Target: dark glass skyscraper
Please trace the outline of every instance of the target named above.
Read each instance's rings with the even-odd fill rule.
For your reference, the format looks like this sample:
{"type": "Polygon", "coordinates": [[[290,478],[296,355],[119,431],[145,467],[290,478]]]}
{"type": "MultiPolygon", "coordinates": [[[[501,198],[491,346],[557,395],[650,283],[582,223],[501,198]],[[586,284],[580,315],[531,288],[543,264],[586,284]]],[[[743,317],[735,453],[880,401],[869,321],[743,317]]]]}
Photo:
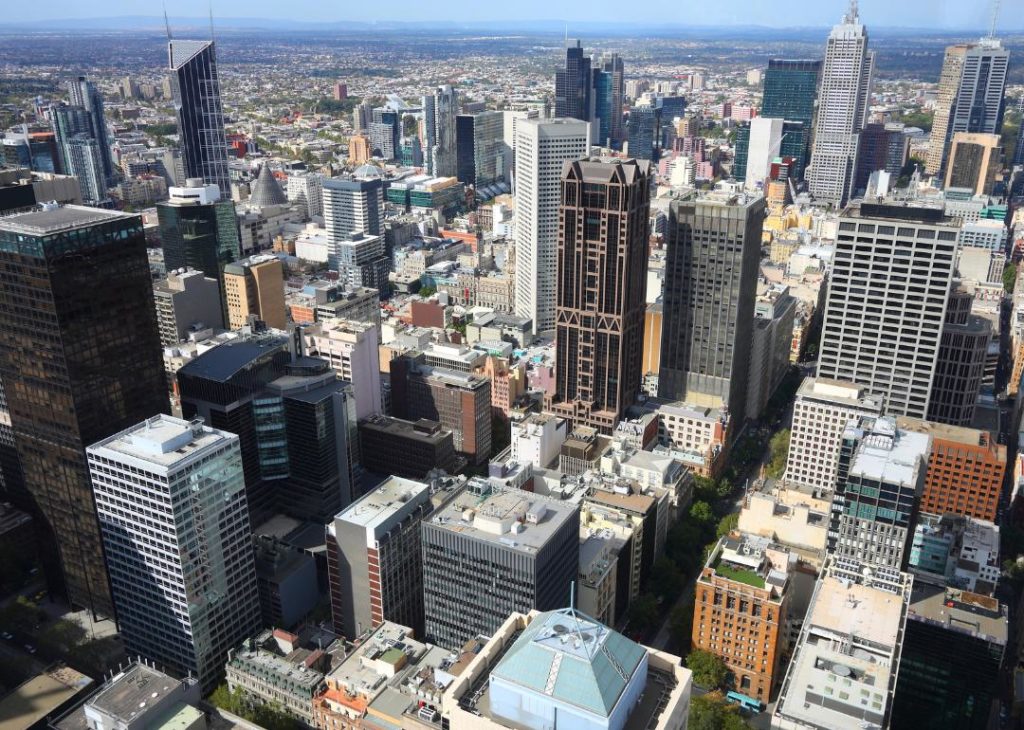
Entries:
{"type": "Polygon", "coordinates": [[[69,206],[11,216],[0,220],[0,369],[26,488],[42,531],[43,561],[52,590],[66,594],[71,603],[104,615],[114,616],[85,453],[86,446],[169,408],[142,221],[139,217],[85,207],[69,206]]]}
{"type": "Polygon", "coordinates": [[[609,434],[640,393],[650,206],[650,162],[632,160],[608,162],[592,161],[565,162],[561,182],[561,200],[557,276],[556,329],[556,379],[555,412],[570,418],[574,424],[590,426],[609,434]]]}
{"type": "Polygon", "coordinates": [[[585,121],[591,121],[592,87],[591,58],[584,56],[580,41],[576,40],[574,45],[569,45],[566,50],[566,63],[565,68],[556,72],[555,109],[555,118],[572,118],[585,121]]]}
{"type": "Polygon", "coordinates": [[[715,407],[727,408],[738,424],[745,411],[754,307],[760,256],[761,229],[765,207],[764,199],[713,193],[704,197],[672,202],[670,210],[663,302],[664,314],[658,396],[715,407]]]}
{"type": "Polygon", "coordinates": [[[201,178],[208,184],[217,184],[223,198],[230,201],[231,195],[227,161],[227,146],[214,45],[214,41],[171,40],[168,44],[171,83],[178,123],[184,168],[187,178],[201,178]]]}
{"type": "Polygon", "coordinates": [[[794,156],[798,161],[794,175],[800,180],[803,176],[803,171],[810,159],[811,140],[821,64],[820,60],[793,60],[771,59],[764,77],[764,89],[761,116],[785,120],[780,156],[794,156]]]}
{"type": "MultiPolygon", "coordinates": [[[[166,267],[169,271],[180,268],[193,268],[218,281],[222,295],[224,290],[223,277],[224,266],[241,258],[242,253],[235,208],[231,200],[214,200],[210,197],[172,197],[157,205],[160,233],[166,267]]],[[[190,188],[199,194],[206,188],[190,188]]]]}
{"type": "Polygon", "coordinates": [[[628,154],[636,159],[655,160],[655,146],[659,131],[658,110],[653,106],[634,106],[630,111],[628,123],[628,154]]]}

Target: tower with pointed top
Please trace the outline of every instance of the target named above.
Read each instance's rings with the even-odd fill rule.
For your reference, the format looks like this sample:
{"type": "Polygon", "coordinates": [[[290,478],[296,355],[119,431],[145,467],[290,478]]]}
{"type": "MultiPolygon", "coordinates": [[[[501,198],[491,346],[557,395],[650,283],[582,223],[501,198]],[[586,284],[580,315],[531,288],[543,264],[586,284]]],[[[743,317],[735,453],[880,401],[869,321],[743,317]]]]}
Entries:
{"type": "Polygon", "coordinates": [[[208,184],[217,184],[223,199],[231,199],[227,159],[227,146],[214,41],[201,41],[168,39],[168,50],[172,89],[186,178],[201,178],[208,184]]]}
{"type": "Polygon", "coordinates": [[[861,132],[867,120],[874,55],[868,49],[868,29],[860,22],[857,0],[852,0],[848,11],[841,23],[833,27],[828,39],[821,75],[819,101],[811,161],[807,174],[810,192],[817,200],[843,206],[853,193],[853,184],[861,132]]]}

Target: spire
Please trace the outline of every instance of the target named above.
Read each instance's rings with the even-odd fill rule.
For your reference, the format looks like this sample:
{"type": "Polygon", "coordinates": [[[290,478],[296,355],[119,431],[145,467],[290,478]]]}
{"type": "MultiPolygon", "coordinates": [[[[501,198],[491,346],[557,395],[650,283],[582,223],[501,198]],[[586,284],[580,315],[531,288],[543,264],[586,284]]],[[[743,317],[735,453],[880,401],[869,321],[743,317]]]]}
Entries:
{"type": "Polygon", "coordinates": [[[209,12],[210,36],[211,43],[214,41],[214,28],[213,17],[212,0],[209,0],[208,4],[209,12]]]}
{"type": "Polygon", "coordinates": [[[850,0],[850,4],[848,13],[845,19],[845,24],[857,24],[859,21],[859,13],[858,0],[850,0]]]}
{"type": "Polygon", "coordinates": [[[165,24],[166,33],[168,41],[172,40],[172,35],[169,23],[166,6],[166,1],[163,4],[163,12],[165,24]]]}
{"type": "Polygon", "coordinates": [[[995,37],[995,31],[996,25],[1001,3],[1001,0],[993,0],[990,22],[989,37],[991,39],[995,37]]]}

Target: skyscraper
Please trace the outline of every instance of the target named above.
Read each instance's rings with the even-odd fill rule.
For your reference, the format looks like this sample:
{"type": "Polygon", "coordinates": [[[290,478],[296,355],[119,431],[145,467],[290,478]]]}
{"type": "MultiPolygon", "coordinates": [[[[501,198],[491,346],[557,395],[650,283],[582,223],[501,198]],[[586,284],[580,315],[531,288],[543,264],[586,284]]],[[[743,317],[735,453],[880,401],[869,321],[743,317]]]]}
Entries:
{"type": "Polygon", "coordinates": [[[555,412],[570,418],[574,424],[590,426],[610,434],[624,413],[633,404],[640,389],[650,211],[650,163],[645,161],[606,161],[594,160],[567,162],[563,167],[557,268],[555,412]]]}
{"type": "Polygon", "coordinates": [[[93,82],[89,81],[82,76],[68,83],[70,105],[83,108],[88,116],[91,135],[98,145],[104,181],[107,188],[114,185],[115,173],[105,119],[103,97],[93,82]]]}
{"type": "Polygon", "coordinates": [[[486,111],[475,114],[462,114],[457,116],[457,176],[460,182],[480,188],[508,178],[509,169],[511,161],[507,155],[503,141],[504,113],[499,111],[486,111]]]}
{"type": "Polygon", "coordinates": [[[568,118],[586,121],[592,121],[592,89],[591,58],[584,56],[580,40],[576,40],[566,46],[566,58],[565,67],[556,72],[555,87],[555,118],[568,118]]]}
{"type": "Polygon", "coordinates": [[[81,106],[60,104],[51,108],[49,115],[54,128],[55,141],[60,153],[62,168],[69,174],[78,178],[83,200],[90,203],[97,203],[107,198],[108,178],[104,170],[103,151],[107,146],[95,137],[93,130],[94,121],[88,110],[81,106]]]}
{"type": "Polygon", "coordinates": [[[927,417],[948,299],[952,286],[959,220],[944,217],[941,209],[865,204],[850,207],[840,219],[837,240],[821,338],[818,377],[857,383],[883,399],[886,414],[927,417]]]}
{"type": "Polygon", "coordinates": [[[451,85],[444,85],[437,88],[433,95],[423,97],[424,131],[424,155],[428,173],[438,177],[454,177],[457,173],[456,128],[456,119],[458,112],[458,94],[451,85]]]}
{"type": "Polygon", "coordinates": [[[227,161],[227,148],[214,41],[169,40],[168,46],[171,80],[185,172],[188,178],[202,178],[208,184],[217,185],[224,200],[231,200],[231,192],[227,161]]]}
{"type": "Polygon", "coordinates": [[[108,616],[114,616],[85,455],[85,446],[169,408],[144,234],[140,217],[86,207],[68,206],[10,216],[0,220],[0,369],[26,487],[46,538],[39,540],[51,588],[74,604],[108,616]]]}
{"type": "Polygon", "coordinates": [[[200,271],[206,276],[217,280],[222,298],[224,291],[223,269],[226,265],[241,258],[241,244],[234,205],[215,185],[199,180],[189,179],[184,187],[170,187],[168,200],[157,204],[157,213],[165,263],[168,270],[191,268],[200,271]]]}
{"type": "Polygon", "coordinates": [[[128,651],[197,678],[205,691],[211,690],[222,673],[229,649],[259,628],[260,616],[253,551],[238,436],[193,422],[157,415],[88,447],[88,459],[121,636],[128,651]]]}
{"type": "Polygon", "coordinates": [[[628,122],[628,153],[636,159],[651,160],[655,159],[655,150],[659,137],[659,110],[652,105],[640,105],[631,107],[628,122]]]}
{"type": "Polygon", "coordinates": [[[760,257],[761,226],[765,208],[764,199],[713,193],[702,197],[672,202],[670,209],[663,301],[664,311],[658,396],[709,407],[726,408],[736,423],[741,421],[745,412],[756,288],[760,257]]]}
{"type": "Polygon", "coordinates": [[[819,102],[810,167],[807,173],[810,192],[817,200],[842,206],[851,195],[859,142],[859,135],[867,119],[874,57],[868,50],[868,37],[866,27],[859,22],[856,0],[851,0],[851,7],[841,23],[833,27],[828,39],[821,76],[819,102]]]}
{"type": "Polygon", "coordinates": [[[810,160],[811,142],[821,65],[820,60],[803,60],[771,59],[764,77],[764,87],[761,116],[772,118],[782,118],[784,122],[784,134],[778,155],[783,156],[795,156],[798,161],[794,176],[802,180],[804,170],[810,160]]]}
{"type": "Polygon", "coordinates": [[[381,235],[383,232],[381,223],[383,215],[383,185],[379,176],[371,178],[331,178],[323,180],[323,212],[328,239],[340,241],[347,235],[357,231],[370,235],[381,235]]]}
{"type": "Polygon", "coordinates": [[[177,374],[182,411],[186,418],[201,418],[209,425],[231,431],[239,437],[249,510],[254,524],[259,524],[276,510],[304,520],[325,522],[351,501],[354,465],[358,460],[358,437],[354,398],[349,383],[338,379],[325,360],[298,355],[301,333],[293,334],[294,342],[282,334],[267,333],[233,340],[205,352],[182,367],[177,374]]]}
{"type": "Polygon", "coordinates": [[[600,120],[599,143],[604,145],[611,141],[612,146],[618,148],[624,140],[623,113],[624,81],[624,67],[621,57],[616,52],[600,56],[598,67],[594,73],[595,106],[596,114],[600,120]]]}
{"type": "Polygon", "coordinates": [[[996,178],[1002,167],[1002,149],[1000,134],[957,132],[953,134],[945,164],[945,188],[962,188],[973,189],[975,195],[991,195],[995,184],[996,178]]]}
{"type": "Polygon", "coordinates": [[[949,146],[956,132],[997,134],[1001,132],[1005,101],[1004,97],[1009,57],[1009,51],[1003,48],[999,40],[994,38],[984,38],[976,43],[953,45],[946,48],[940,80],[925,172],[934,175],[944,171],[949,154],[949,146]]]}
{"type": "Polygon", "coordinates": [[[555,325],[558,231],[560,184],[563,163],[584,157],[589,152],[589,124],[573,119],[518,119],[516,127],[516,196],[515,219],[516,253],[516,315],[532,319],[534,333],[552,330],[555,325]]]}

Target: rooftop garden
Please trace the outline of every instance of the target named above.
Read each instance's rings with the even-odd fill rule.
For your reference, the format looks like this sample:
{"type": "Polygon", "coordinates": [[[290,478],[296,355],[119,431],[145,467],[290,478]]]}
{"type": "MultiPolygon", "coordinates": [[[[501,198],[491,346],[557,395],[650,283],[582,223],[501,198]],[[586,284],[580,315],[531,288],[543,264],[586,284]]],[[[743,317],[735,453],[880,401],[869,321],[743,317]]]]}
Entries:
{"type": "Polygon", "coordinates": [[[734,564],[727,563],[719,559],[714,566],[715,571],[719,576],[757,588],[762,589],[765,587],[765,582],[762,577],[752,570],[738,566],[734,564]]]}

